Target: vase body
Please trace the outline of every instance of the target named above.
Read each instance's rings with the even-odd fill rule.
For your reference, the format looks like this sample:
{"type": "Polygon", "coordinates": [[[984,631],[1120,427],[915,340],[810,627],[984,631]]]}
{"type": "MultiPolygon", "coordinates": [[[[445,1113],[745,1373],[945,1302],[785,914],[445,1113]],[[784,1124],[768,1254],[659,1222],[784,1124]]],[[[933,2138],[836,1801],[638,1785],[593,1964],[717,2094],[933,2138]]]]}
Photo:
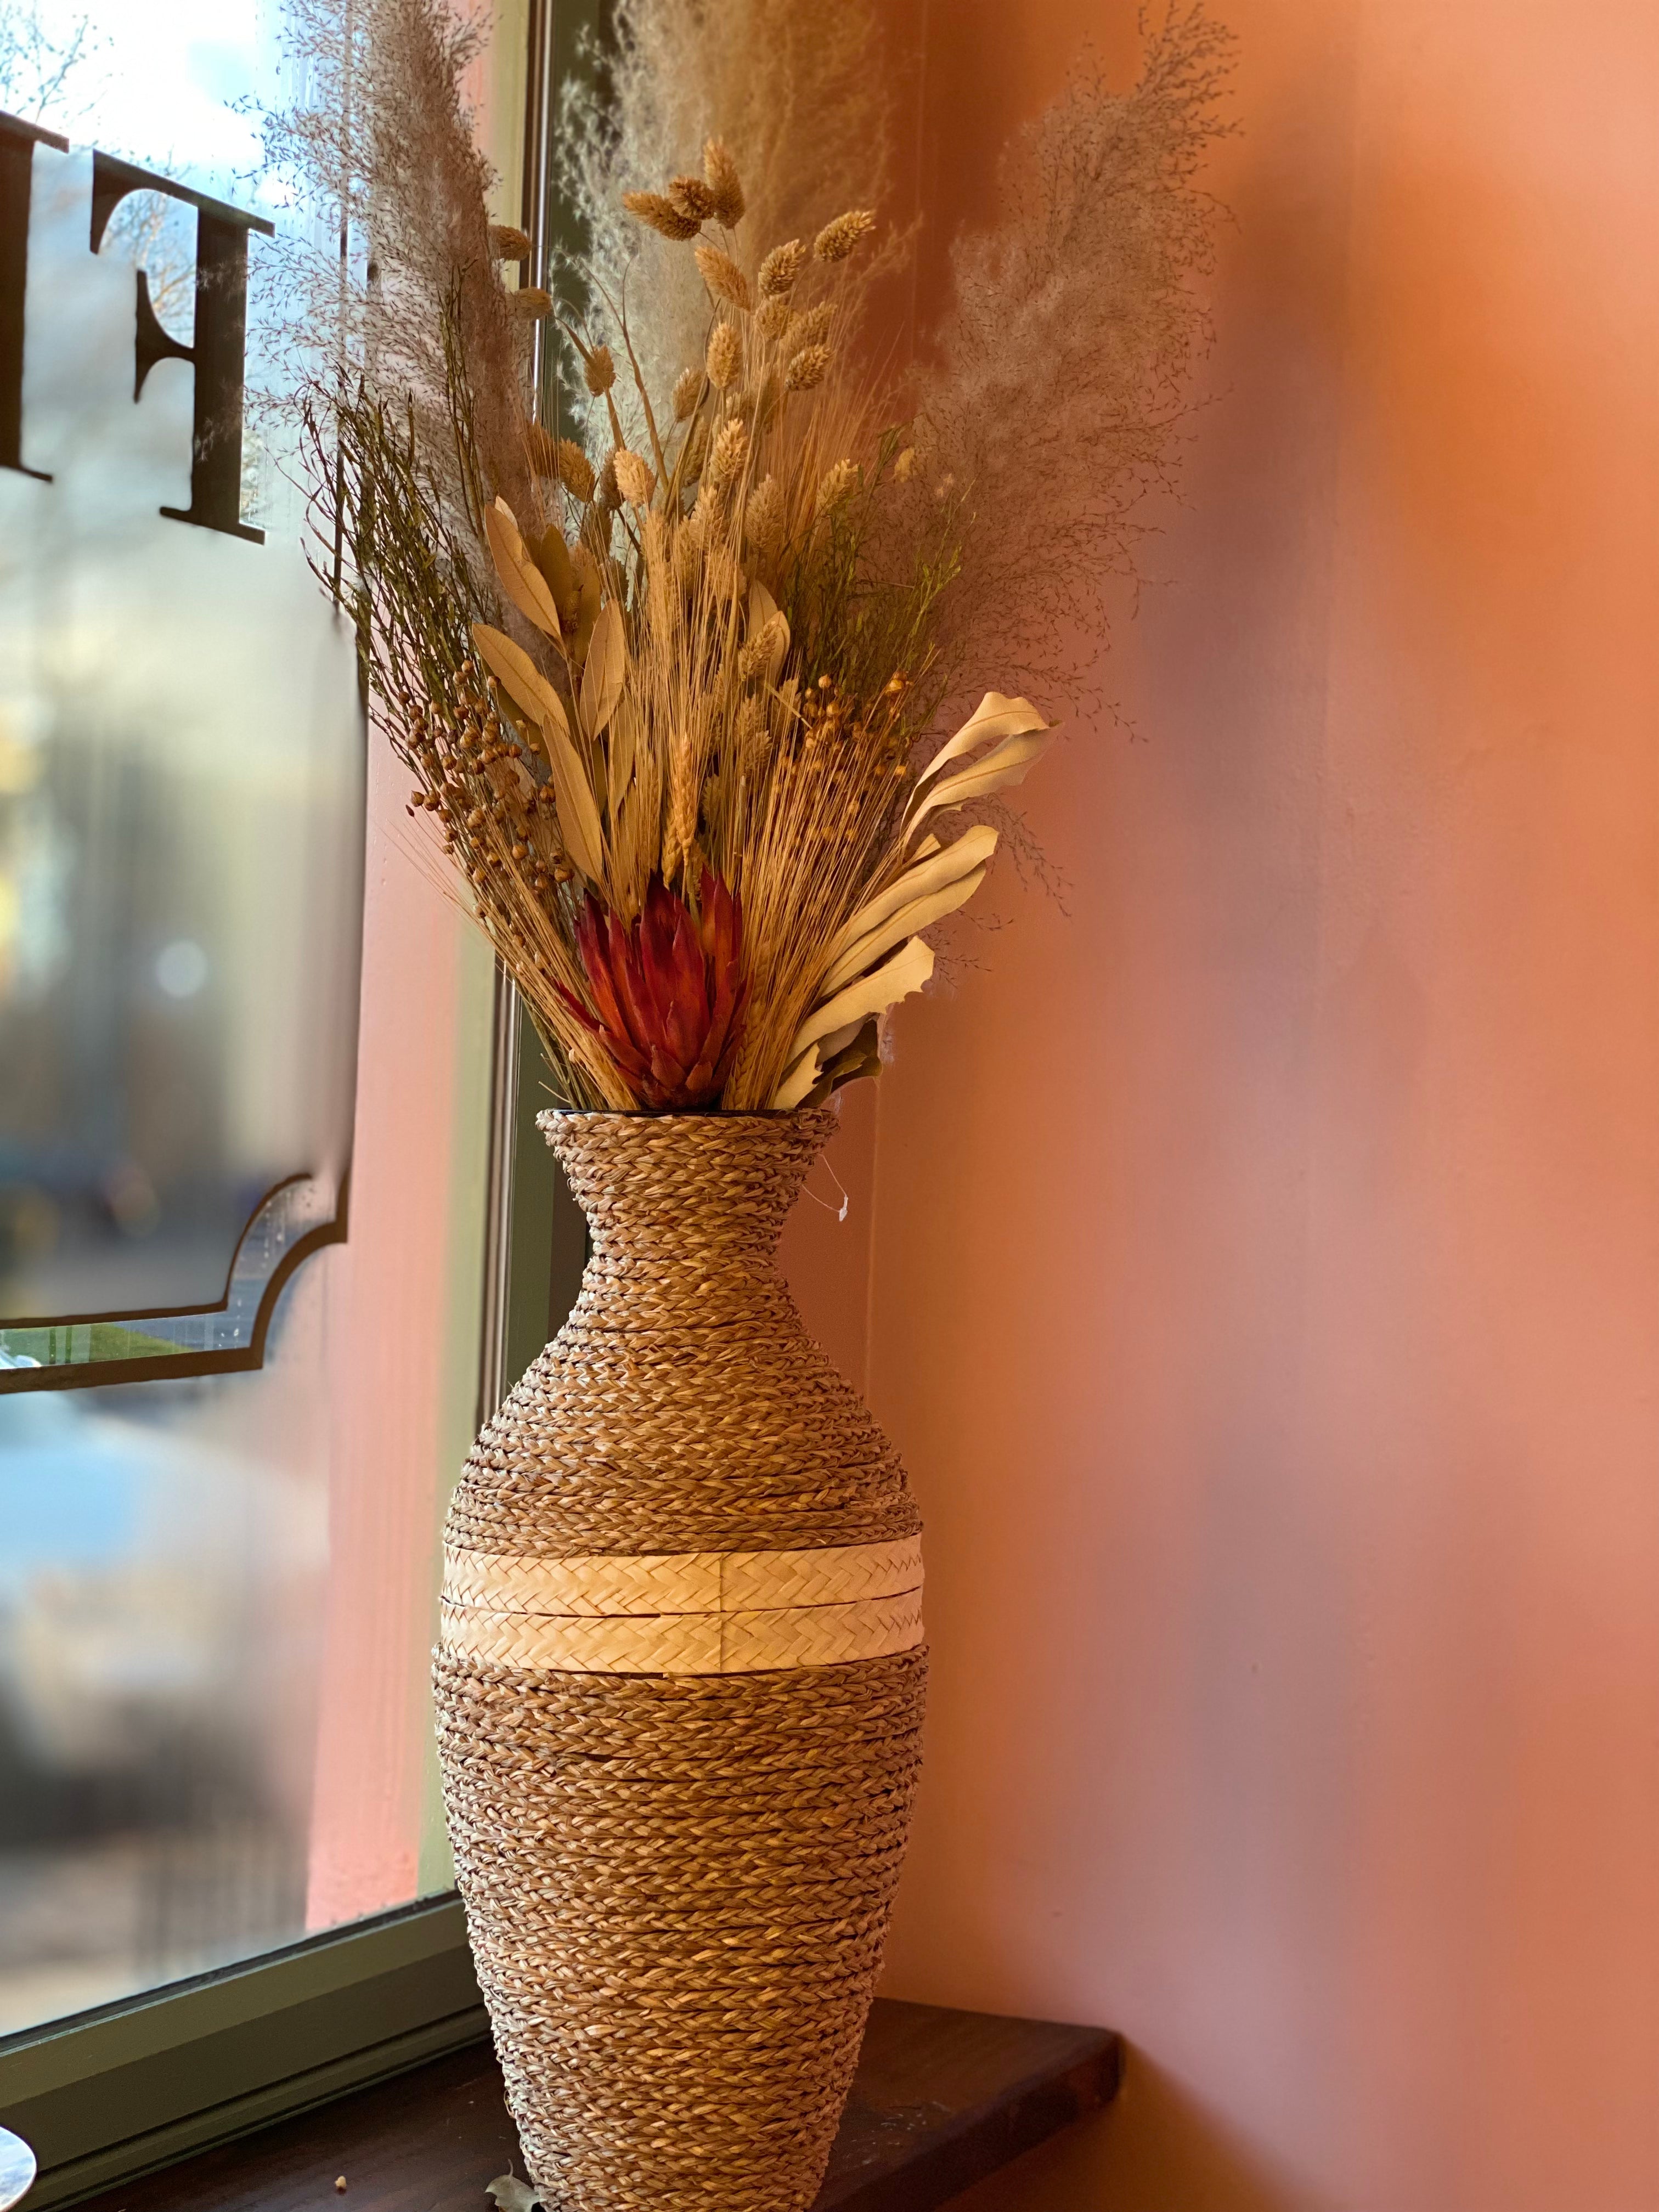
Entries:
{"type": "Polygon", "coordinates": [[[918,1517],[899,1463],[860,1401],[807,1337],[775,1263],[781,1226],[836,1118],[823,1110],[782,1116],[547,1115],[543,1124],[592,1229],[592,1257],[568,1322],[478,1437],[450,1509],[435,1695],[447,1814],[477,1967],[529,2170],[550,2212],[804,2212],[816,2194],[855,2063],[902,1854],[919,1764],[927,1656],[921,1643],[918,1517]]]}

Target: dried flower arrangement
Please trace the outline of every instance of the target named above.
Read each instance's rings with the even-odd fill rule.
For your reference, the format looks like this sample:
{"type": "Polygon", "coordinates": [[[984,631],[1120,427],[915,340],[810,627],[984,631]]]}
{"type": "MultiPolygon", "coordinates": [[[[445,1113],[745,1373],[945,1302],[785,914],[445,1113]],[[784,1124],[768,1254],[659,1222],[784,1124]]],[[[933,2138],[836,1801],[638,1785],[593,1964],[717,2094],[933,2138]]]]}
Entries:
{"type": "Polygon", "coordinates": [[[477,44],[441,0],[290,0],[318,100],[278,122],[278,149],[340,199],[343,236],[368,241],[362,268],[319,262],[301,322],[335,335],[307,388],[319,566],[355,615],[374,720],[414,773],[411,811],[432,818],[486,932],[525,998],[570,1103],[643,1111],[789,1109],[878,1070],[883,1018],[933,971],[930,933],[981,887],[1000,836],[982,803],[1022,780],[1051,739],[1042,713],[994,690],[941,740],[973,661],[1018,683],[1043,673],[1028,612],[1046,599],[1079,616],[1127,552],[1133,500],[1164,466],[1202,314],[1188,279],[1206,253],[1208,207],[1193,183],[1225,65],[1224,36],[1188,5],[1152,31],[1141,83],[1121,97],[1085,72],[1006,157],[1000,229],[957,249],[956,305],[914,370],[883,374],[867,328],[879,270],[904,245],[877,233],[888,127],[869,12],[741,0],[732,37],[699,33],[685,0],[623,0],[606,108],[567,101],[568,183],[592,245],[554,296],[505,281],[530,241],[488,223],[488,184],[459,88],[477,44]],[[564,422],[532,419],[529,340],[538,321],[578,368],[585,403],[564,422]],[[822,20],[811,161],[780,128],[814,75],[803,23],[822,20]],[[811,210],[805,182],[839,164],[872,202],[811,210]],[[685,134],[729,94],[742,127],[686,159],[685,134]],[[751,59],[742,87],[720,81],[736,50],[751,59]]]}

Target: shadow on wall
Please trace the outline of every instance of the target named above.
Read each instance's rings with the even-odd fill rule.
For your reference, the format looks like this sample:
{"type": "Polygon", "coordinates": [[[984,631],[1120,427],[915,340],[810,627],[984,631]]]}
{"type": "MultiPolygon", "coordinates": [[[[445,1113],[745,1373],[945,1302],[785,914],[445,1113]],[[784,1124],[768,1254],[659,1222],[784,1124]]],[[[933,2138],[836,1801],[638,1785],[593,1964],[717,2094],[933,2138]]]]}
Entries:
{"type": "Polygon", "coordinates": [[[1132,2046],[1121,2095],[1110,2111],[1071,2129],[951,2202],[951,2212],[1048,2212],[1061,2205],[1069,2212],[1320,2212],[1321,2200],[1278,2171],[1261,2148],[1246,2142],[1194,2099],[1185,2087],[1132,2046]]]}

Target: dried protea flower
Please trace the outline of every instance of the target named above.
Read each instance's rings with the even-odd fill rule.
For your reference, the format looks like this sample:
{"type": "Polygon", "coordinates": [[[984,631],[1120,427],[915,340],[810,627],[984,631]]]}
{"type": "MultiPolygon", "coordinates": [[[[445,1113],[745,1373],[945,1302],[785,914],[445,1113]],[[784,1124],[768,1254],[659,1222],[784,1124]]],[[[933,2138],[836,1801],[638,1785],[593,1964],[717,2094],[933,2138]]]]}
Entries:
{"type": "Polygon", "coordinates": [[[694,237],[701,227],[701,221],[684,215],[667,196],[648,191],[632,191],[623,194],[623,205],[630,213],[664,236],[678,242],[694,237]]]}
{"type": "Polygon", "coordinates": [[[804,346],[791,357],[785,372],[786,388],[793,391],[811,389],[821,382],[830,365],[830,351],[826,344],[804,346]]]}
{"type": "Polygon", "coordinates": [[[802,240],[793,240],[775,248],[763,260],[758,275],[759,289],[763,295],[785,295],[792,290],[807,258],[807,248],[802,240]]]}
{"type": "Polygon", "coordinates": [[[731,257],[719,247],[703,242],[694,248],[696,262],[711,294],[748,313],[753,303],[747,279],[731,257]]]}
{"type": "Polygon", "coordinates": [[[775,295],[762,300],[755,318],[757,327],[766,338],[775,341],[786,339],[796,318],[787,297],[782,295],[775,295]]]}
{"type": "Polygon", "coordinates": [[[637,507],[648,507],[655,490],[655,476],[649,464],[641,456],[624,447],[617,447],[611,456],[617,485],[622,498],[628,504],[637,507]]]}
{"type": "Polygon", "coordinates": [[[576,921],[577,943],[598,1018],[561,986],[555,986],[574,1015],[604,1043],[648,1111],[689,1111],[713,1105],[720,1095],[740,1038],[748,987],[742,970],[741,901],[705,867],[698,890],[699,916],[656,874],[650,880],[641,912],[631,929],[590,893],[576,921]]]}
{"type": "Polygon", "coordinates": [[[715,322],[710,332],[706,357],[707,374],[710,383],[721,391],[728,389],[740,374],[743,363],[743,349],[741,334],[736,325],[728,320],[720,319],[715,322]]]}
{"type": "Polygon", "coordinates": [[[703,370],[695,366],[689,366],[681,371],[673,386],[672,401],[673,415],[677,421],[687,420],[695,410],[701,395],[703,379],[703,370]]]}
{"type": "Polygon", "coordinates": [[[507,296],[511,311],[521,320],[541,321],[551,313],[554,305],[551,296],[546,290],[537,287],[521,287],[507,293],[507,296]]]}
{"type": "Polygon", "coordinates": [[[704,178],[714,198],[715,216],[727,228],[734,228],[744,216],[745,201],[736,163],[723,141],[713,137],[704,143],[704,178]]]}
{"type": "Polygon", "coordinates": [[[775,557],[781,547],[785,521],[783,493],[775,476],[769,473],[750,494],[744,509],[744,519],[745,540],[762,557],[775,557]]]}
{"type": "Polygon", "coordinates": [[[835,314],[834,303],[823,302],[801,314],[788,332],[788,343],[795,349],[823,343],[829,337],[835,314]]]}
{"type": "Polygon", "coordinates": [[[814,241],[814,252],[821,261],[832,264],[848,258],[875,228],[875,216],[870,210],[851,210],[836,218],[818,233],[814,241]]]}
{"type": "Polygon", "coordinates": [[[595,489],[595,474],[590,461],[580,446],[569,439],[561,439],[557,441],[556,455],[556,472],[560,481],[577,501],[586,503],[592,499],[595,489]]]}
{"type": "Polygon", "coordinates": [[[611,390],[617,380],[614,361],[608,347],[602,344],[593,348],[584,355],[584,380],[589,392],[596,396],[601,396],[611,390]]]}
{"type": "Polygon", "coordinates": [[[717,204],[713,190],[701,179],[688,175],[674,177],[669,186],[669,198],[679,214],[699,227],[714,216],[717,211],[717,204]]]}
{"type": "Polygon", "coordinates": [[[732,420],[724,425],[715,441],[706,473],[714,486],[726,486],[734,482],[741,475],[748,459],[750,440],[746,428],[741,420],[732,420]]]}
{"type": "Polygon", "coordinates": [[[495,260],[505,262],[520,261],[529,257],[532,250],[532,241],[527,234],[517,228],[501,224],[491,224],[488,233],[489,251],[495,260]]]}
{"type": "Polygon", "coordinates": [[[900,483],[908,483],[914,476],[917,464],[917,456],[915,447],[906,447],[897,455],[893,466],[894,479],[900,483]]]}
{"type": "Polygon", "coordinates": [[[815,501],[816,513],[821,516],[829,514],[846,498],[857,482],[859,471],[851,459],[842,459],[836,463],[825,474],[819,485],[815,501]]]}

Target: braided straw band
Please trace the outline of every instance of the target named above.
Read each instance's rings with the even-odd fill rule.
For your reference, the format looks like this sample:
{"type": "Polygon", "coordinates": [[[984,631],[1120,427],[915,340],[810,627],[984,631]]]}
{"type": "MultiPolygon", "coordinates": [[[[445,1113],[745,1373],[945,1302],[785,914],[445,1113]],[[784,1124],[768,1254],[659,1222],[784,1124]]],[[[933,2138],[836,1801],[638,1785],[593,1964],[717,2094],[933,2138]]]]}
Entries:
{"type": "Polygon", "coordinates": [[[450,1549],[446,1553],[440,1644],[445,1654],[522,1669],[593,1674],[716,1674],[836,1665],[893,1655],[921,1645],[922,1569],[919,1536],[881,1543],[790,1551],[588,1556],[551,1559],[450,1549]]]}

